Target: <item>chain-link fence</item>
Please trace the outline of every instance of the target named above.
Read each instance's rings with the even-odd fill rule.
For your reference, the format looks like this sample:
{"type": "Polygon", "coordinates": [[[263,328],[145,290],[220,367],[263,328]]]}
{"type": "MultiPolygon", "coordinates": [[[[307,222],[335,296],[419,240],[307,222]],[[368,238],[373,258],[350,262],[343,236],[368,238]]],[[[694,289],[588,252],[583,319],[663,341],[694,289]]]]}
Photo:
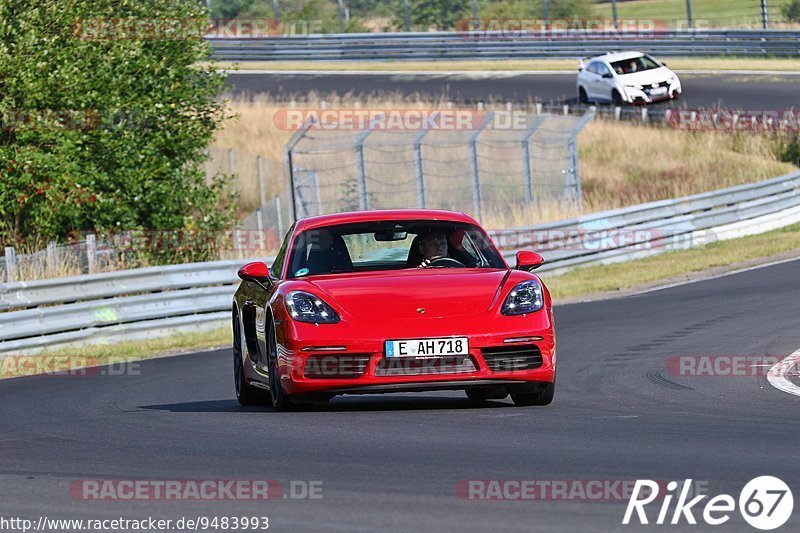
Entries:
{"type": "Polygon", "coordinates": [[[352,130],[330,129],[310,118],[287,147],[295,214],[299,217],[342,211],[384,208],[440,208],[467,212],[493,227],[507,227],[520,218],[519,213],[534,214],[546,204],[580,206],[581,194],[576,135],[595,115],[593,109],[580,117],[498,111],[485,113],[462,110],[443,110],[426,119],[433,129],[390,127],[408,123],[413,113],[407,111],[396,117],[382,113],[372,118],[365,128],[352,130]],[[454,128],[437,128],[447,124],[454,128]]]}

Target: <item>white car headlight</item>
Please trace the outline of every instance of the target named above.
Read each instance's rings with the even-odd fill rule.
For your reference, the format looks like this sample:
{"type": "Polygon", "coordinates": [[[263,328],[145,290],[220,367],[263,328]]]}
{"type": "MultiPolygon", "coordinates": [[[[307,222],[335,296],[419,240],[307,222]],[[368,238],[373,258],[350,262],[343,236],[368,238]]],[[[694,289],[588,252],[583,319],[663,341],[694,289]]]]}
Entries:
{"type": "Polygon", "coordinates": [[[300,322],[317,323],[338,323],[340,319],[337,313],[326,303],[318,297],[312,294],[300,291],[291,291],[286,296],[286,307],[291,317],[295,320],[300,322]]]}
{"type": "Polygon", "coordinates": [[[501,310],[501,313],[505,315],[517,315],[531,313],[540,310],[543,306],[543,292],[541,284],[535,280],[528,280],[519,283],[514,287],[506,298],[501,310]]]}

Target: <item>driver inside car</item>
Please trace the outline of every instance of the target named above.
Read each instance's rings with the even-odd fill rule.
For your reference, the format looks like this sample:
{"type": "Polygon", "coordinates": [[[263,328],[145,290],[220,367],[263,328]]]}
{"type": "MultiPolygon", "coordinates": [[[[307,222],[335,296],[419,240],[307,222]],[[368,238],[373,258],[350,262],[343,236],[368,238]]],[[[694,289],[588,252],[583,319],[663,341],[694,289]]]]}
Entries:
{"type": "Polygon", "coordinates": [[[447,239],[443,232],[434,231],[422,235],[419,244],[419,250],[422,255],[423,260],[417,268],[424,268],[429,266],[432,261],[439,259],[448,257],[448,250],[447,239]]]}

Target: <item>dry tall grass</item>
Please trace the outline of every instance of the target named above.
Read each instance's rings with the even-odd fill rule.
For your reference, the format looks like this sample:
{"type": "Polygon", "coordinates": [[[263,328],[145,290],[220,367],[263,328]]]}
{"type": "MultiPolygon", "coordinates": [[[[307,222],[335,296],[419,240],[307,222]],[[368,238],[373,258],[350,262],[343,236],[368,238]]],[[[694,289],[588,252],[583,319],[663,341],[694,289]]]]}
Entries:
{"type": "MultiPolygon", "coordinates": [[[[795,166],[776,160],[770,135],[747,132],[690,132],[598,119],[586,126],[578,138],[585,213],[692,194],[768,178],[796,170],[795,166]]],[[[213,146],[215,153],[222,154],[229,149],[236,151],[240,204],[243,212],[258,206],[258,182],[255,172],[255,154],[262,154],[267,164],[267,198],[271,198],[285,188],[283,148],[293,133],[275,126],[275,115],[295,105],[260,97],[253,100],[238,99],[231,101],[231,108],[238,116],[227,123],[217,136],[213,146]]],[[[490,208],[484,213],[484,224],[493,229],[561,219],[580,214],[576,210],[555,203],[541,205],[534,211],[515,205],[490,208]]],[[[391,95],[358,102],[347,96],[324,102],[312,95],[301,104],[303,108],[318,109],[324,105],[329,107],[383,109],[442,109],[447,102],[404,99],[391,95]]],[[[225,170],[227,162],[222,161],[218,165],[225,170]]]]}

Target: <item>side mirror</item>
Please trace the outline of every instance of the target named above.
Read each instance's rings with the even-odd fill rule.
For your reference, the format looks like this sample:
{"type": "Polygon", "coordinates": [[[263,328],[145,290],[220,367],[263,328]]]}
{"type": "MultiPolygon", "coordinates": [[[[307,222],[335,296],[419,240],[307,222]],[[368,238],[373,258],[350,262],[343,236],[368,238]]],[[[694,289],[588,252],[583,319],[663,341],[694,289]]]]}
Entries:
{"type": "Polygon", "coordinates": [[[537,252],[523,250],[516,253],[517,264],[515,268],[521,270],[531,270],[537,268],[545,263],[545,259],[537,252]]]}
{"type": "Polygon", "coordinates": [[[667,63],[662,61],[661,64],[664,68],[665,67],[667,66],[667,63]]]}
{"type": "Polygon", "coordinates": [[[240,268],[237,275],[243,280],[248,281],[252,281],[258,283],[270,283],[270,279],[268,266],[262,262],[258,261],[249,263],[240,268]]]}
{"type": "Polygon", "coordinates": [[[604,74],[603,73],[602,78],[608,79],[613,78],[613,74],[609,72],[608,72],[604,74]]]}

